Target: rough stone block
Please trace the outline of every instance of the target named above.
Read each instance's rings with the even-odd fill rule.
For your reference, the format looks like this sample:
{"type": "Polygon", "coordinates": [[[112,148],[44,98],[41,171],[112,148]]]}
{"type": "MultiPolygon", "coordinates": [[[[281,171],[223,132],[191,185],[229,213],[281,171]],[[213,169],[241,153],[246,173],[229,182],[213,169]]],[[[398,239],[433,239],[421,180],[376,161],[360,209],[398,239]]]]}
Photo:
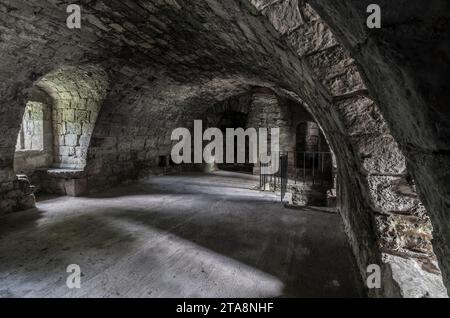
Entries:
{"type": "Polygon", "coordinates": [[[66,109],[62,110],[59,111],[62,111],[62,120],[70,123],[75,122],[75,110],[73,109],[66,109]]]}
{"type": "Polygon", "coordinates": [[[79,110],[75,110],[75,121],[78,123],[88,123],[90,120],[90,113],[89,111],[79,110]]]}
{"type": "Polygon", "coordinates": [[[74,147],[79,145],[78,138],[79,140],[79,136],[75,134],[69,134],[64,136],[65,143],[64,144],[69,147],[74,147]]]}
{"type": "Polygon", "coordinates": [[[81,135],[82,133],[82,127],[81,123],[67,122],[65,124],[66,129],[66,133],[70,134],[81,135]]]}

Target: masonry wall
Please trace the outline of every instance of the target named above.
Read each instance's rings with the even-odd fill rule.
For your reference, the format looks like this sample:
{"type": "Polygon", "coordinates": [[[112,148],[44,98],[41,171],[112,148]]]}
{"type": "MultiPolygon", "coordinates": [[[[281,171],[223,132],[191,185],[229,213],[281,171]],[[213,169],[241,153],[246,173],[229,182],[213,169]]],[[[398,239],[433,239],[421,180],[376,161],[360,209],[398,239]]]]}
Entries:
{"type": "Polygon", "coordinates": [[[295,133],[293,133],[293,128],[288,107],[285,103],[281,103],[276,95],[268,90],[260,89],[253,93],[250,106],[249,121],[249,127],[262,128],[268,128],[269,130],[273,128],[280,128],[280,151],[291,151],[295,150],[295,133]]]}
{"type": "Polygon", "coordinates": [[[35,198],[33,192],[33,188],[30,183],[29,179],[25,176],[20,176],[16,177],[16,179],[12,181],[3,183],[0,186],[0,215],[17,211],[25,210],[30,209],[35,207],[35,198]]]}

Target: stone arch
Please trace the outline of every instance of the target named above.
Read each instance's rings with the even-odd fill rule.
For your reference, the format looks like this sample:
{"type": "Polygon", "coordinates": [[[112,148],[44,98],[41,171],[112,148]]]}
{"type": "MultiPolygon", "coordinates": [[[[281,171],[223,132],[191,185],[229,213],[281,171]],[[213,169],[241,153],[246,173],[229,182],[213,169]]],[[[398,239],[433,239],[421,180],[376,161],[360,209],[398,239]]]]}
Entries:
{"type": "MultiPolygon", "coordinates": [[[[204,124],[208,127],[214,127],[221,128],[220,123],[224,115],[233,113],[245,116],[245,125],[242,120],[240,125],[231,124],[227,128],[235,128],[240,127],[246,129],[252,128],[257,130],[260,128],[280,128],[280,150],[284,153],[289,152],[289,167],[291,174],[294,174],[295,148],[295,143],[294,122],[306,114],[309,119],[310,115],[294,101],[276,93],[273,87],[267,86],[250,86],[246,92],[216,102],[201,115],[204,124]]],[[[252,170],[250,166],[254,166],[253,173],[258,175],[259,171],[258,164],[247,164],[248,170],[243,170],[249,172],[252,170]]]]}
{"type": "Polygon", "coordinates": [[[407,159],[409,170],[417,184],[417,190],[426,206],[433,223],[434,245],[444,277],[445,282],[449,288],[450,251],[449,246],[450,230],[447,213],[449,202],[448,186],[450,158],[449,153],[449,133],[448,129],[450,121],[448,106],[449,57],[448,36],[450,29],[447,22],[450,5],[447,1],[437,0],[430,2],[415,1],[407,9],[398,2],[380,1],[383,18],[383,27],[379,30],[368,30],[365,26],[365,9],[371,1],[356,1],[350,0],[334,3],[318,0],[308,1],[332,29],[335,35],[357,61],[360,72],[372,96],[376,98],[379,106],[391,130],[407,159]]]}
{"type": "Polygon", "coordinates": [[[192,83],[186,83],[161,75],[138,91],[128,88],[124,92],[122,87],[131,81],[137,86],[147,82],[147,77],[142,78],[141,74],[152,72],[147,69],[138,71],[130,77],[122,77],[117,81],[107,97],[92,138],[92,146],[89,150],[88,156],[87,173],[89,180],[89,187],[94,191],[101,189],[106,185],[138,178],[149,173],[160,173],[157,167],[161,157],[170,155],[173,143],[170,139],[172,131],[176,128],[183,127],[192,128],[194,120],[203,119],[206,111],[215,103],[241,94],[264,82],[244,76],[219,77],[192,83]]]}
{"type": "Polygon", "coordinates": [[[78,66],[61,66],[46,75],[35,84],[36,88],[50,96],[51,104],[53,143],[52,159],[49,165],[35,171],[32,175],[33,183],[38,186],[39,191],[64,195],[78,196],[87,192],[87,182],[84,171],[87,161],[87,155],[90,145],[91,137],[109,85],[108,76],[101,66],[95,65],[82,65],[78,66]]]}
{"type": "Polygon", "coordinates": [[[89,148],[90,140],[95,124],[108,88],[108,76],[102,68],[94,65],[86,65],[84,66],[63,66],[45,76],[36,83],[36,87],[43,91],[47,92],[52,99],[52,110],[54,141],[54,158],[52,166],[59,168],[83,170],[86,164],[87,150],[89,148]]]}
{"type": "MultiPolygon", "coordinates": [[[[336,107],[360,162],[362,173],[368,184],[369,201],[375,217],[377,238],[377,242],[383,256],[383,261],[393,272],[395,282],[390,291],[407,297],[425,295],[445,295],[445,289],[442,284],[431,241],[433,228],[426,210],[415,192],[414,182],[410,179],[406,164],[406,160],[385,121],[376,102],[371,98],[358,67],[348,51],[340,44],[329,28],[309,4],[298,0],[275,1],[251,0],[252,4],[271,22],[274,27],[292,46],[300,57],[309,64],[313,76],[328,91],[332,106],[336,107]],[[413,285],[409,282],[410,277],[416,277],[413,285]],[[409,293],[414,289],[414,294],[409,293]]],[[[347,208],[341,197],[341,212],[347,208]]],[[[325,115],[311,110],[319,116],[325,115]]]]}
{"type": "Polygon", "coordinates": [[[84,192],[84,180],[83,175],[92,133],[108,87],[108,76],[101,67],[94,65],[82,65],[78,66],[61,66],[35,82],[29,101],[26,105],[25,117],[30,124],[42,126],[32,138],[42,137],[42,145],[31,151],[17,151],[15,157],[15,171],[24,172],[33,179],[33,183],[39,191],[61,194],[78,195],[84,192]],[[29,113],[39,105],[43,106],[40,113],[43,119],[30,122],[29,113]]]}
{"type": "Polygon", "coordinates": [[[30,150],[42,150],[45,156],[44,160],[40,160],[39,155],[28,154],[29,159],[34,162],[30,165],[19,162],[16,154],[16,169],[32,172],[37,168],[59,168],[79,170],[83,170],[86,163],[86,156],[94,126],[104,98],[108,84],[107,76],[101,68],[91,65],[84,66],[62,66],[46,75],[35,84],[24,116],[29,118],[29,113],[37,107],[41,106],[42,127],[38,130],[42,135],[37,137],[42,139],[38,148],[32,145],[30,150]]]}
{"type": "Polygon", "coordinates": [[[206,122],[213,123],[217,120],[210,118],[210,114],[214,116],[214,114],[229,112],[243,113],[248,115],[250,113],[250,109],[251,97],[249,93],[245,93],[238,96],[233,97],[218,103],[208,109],[205,113],[204,117],[206,122]]]}

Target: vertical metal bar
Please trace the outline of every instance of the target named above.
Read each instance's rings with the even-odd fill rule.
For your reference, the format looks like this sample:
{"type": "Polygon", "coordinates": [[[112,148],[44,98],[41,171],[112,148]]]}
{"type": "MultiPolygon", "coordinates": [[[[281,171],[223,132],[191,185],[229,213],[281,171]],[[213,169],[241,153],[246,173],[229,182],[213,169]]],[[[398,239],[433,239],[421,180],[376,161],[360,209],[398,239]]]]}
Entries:
{"type": "MultiPolygon", "coordinates": [[[[279,185],[278,184],[280,181],[280,170],[279,170],[275,173],[276,183],[275,181],[276,185],[276,188],[277,190],[279,185]]],[[[279,159],[277,160],[280,160],[281,155],[281,151],[278,155],[279,159]]]]}
{"type": "Polygon", "coordinates": [[[303,163],[303,183],[306,184],[306,152],[304,152],[303,155],[304,158],[303,163]]]}
{"type": "Polygon", "coordinates": [[[321,183],[322,187],[324,183],[324,158],[325,154],[323,153],[321,153],[321,183]]]}
{"type": "MultiPolygon", "coordinates": [[[[279,156],[280,164],[280,170],[279,172],[282,178],[282,174],[284,170],[283,165],[284,164],[283,159],[281,155],[281,152],[279,156]]],[[[283,201],[283,187],[280,183],[281,200],[281,204],[283,201]]]]}
{"type": "Polygon", "coordinates": [[[260,171],[259,175],[260,183],[260,190],[262,187],[262,166],[260,162],[259,166],[260,164],[260,171]]]}
{"type": "Polygon", "coordinates": [[[287,179],[288,177],[287,173],[288,167],[288,154],[286,154],[284,158],[284,161],[282,173],[284,177],[283,181],[282,182],[282,186],[283,194],[282,203],[284,198],[284,197],[286,193],[287,179]]]}
{"type": "Polygon", "coordinates": [[[313,185],[315,185],[315,154],[313,151],[312,156],[312,173],[313,181],[313,185]]]}
{"type": "Polygon", "coordinates": [[[294,152],[294,170],[295,168],[294,172],[295,174],[294,179],[295,185],[297,185],[298,173],[298,153],[296,152],[294,152]]]}

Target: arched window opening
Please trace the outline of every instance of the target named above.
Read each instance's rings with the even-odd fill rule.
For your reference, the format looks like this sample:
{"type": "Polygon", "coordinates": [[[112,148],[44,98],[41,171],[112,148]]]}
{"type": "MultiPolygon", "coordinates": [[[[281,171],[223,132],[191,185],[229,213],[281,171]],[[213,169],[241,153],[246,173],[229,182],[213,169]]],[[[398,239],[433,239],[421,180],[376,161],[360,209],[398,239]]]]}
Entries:
{"type": "Polygon", "coordinates": [[[43,150],[43,122],[44,124],[43,104],[38,102],[29,102],[26,107],[18,140],[16,148],[18,150],[27,150],[31,151],[34,150],[38,151],[43,150]]]}
{"type": "Polygon", "coordinates": [[[30,99],[25,108],[20,131],[17,140],[14,165],[16,173],[23,174],[30,174],[38,169],[50,166],[52,162],[53,152],[53,140],[52,117],[51,107],[52,101],[48,94],[36,88],[35,88],[30,99]]]}

